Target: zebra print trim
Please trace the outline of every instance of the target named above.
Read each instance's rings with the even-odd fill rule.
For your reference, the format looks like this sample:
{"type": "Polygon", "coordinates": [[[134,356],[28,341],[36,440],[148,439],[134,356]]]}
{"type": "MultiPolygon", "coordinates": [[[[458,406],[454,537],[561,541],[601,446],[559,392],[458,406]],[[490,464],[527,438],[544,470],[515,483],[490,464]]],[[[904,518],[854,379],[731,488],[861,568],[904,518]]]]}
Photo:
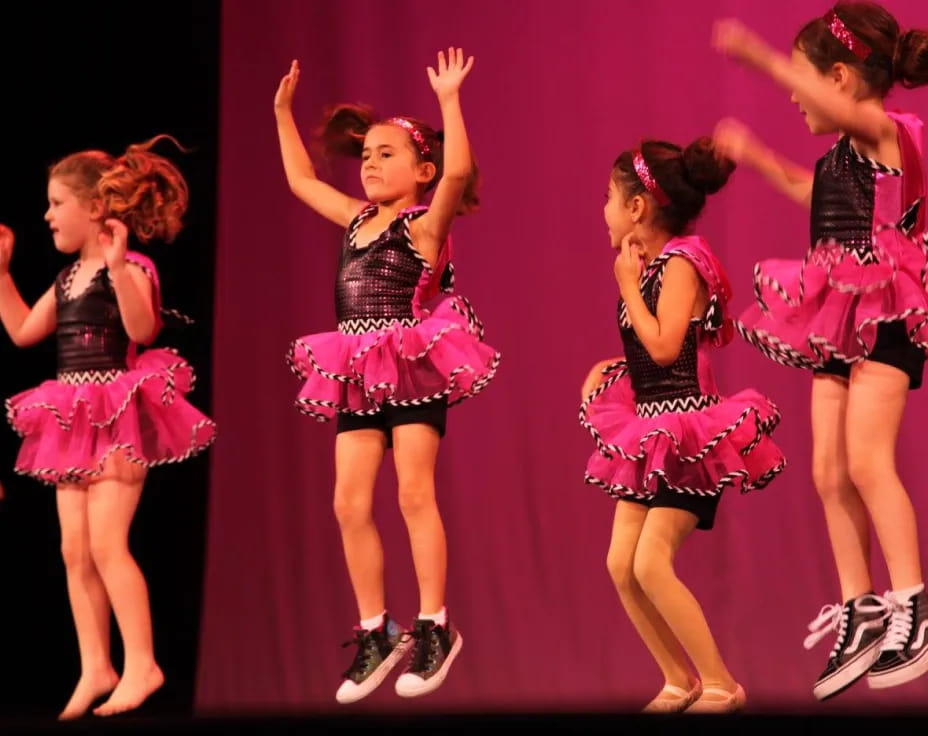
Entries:
{"type": "Polygon", "coordinates": [[[770,289],[787,305],[794,308],[800,306],[805,297],[805,274],[810,264],[825,270],[828,286],[841,293],[858,294],[865,294],[881,290],[892,284],[896,277],[898,265],[894,258],[883,249],[875,246],[869,254],[862,254],[852,249],[846,249],[834,240],[821,242],[807,251],[800,266],[798,293],[796,297],[792,297],[784,286],[776,279],[764,273],[760,263],[755,264],[753,286],[755,299],[763,312],[769,313],[771,309],[763,297],[763,289],[770,289]],[[856,285],[844,284],[833,279],[831,273],[849,254],[862,265],[869,265],[883,262],[891,268],[891,274],[888,278],[869,284],[862,288],[856,285]]]}
{"type": "Polygon", "coordinates": [[[766,330],[749,328],[740,321],[736,320],[734,325],[741,337],[756,348],[769,359],[782,365],[812,370],[821,366],[776,336],[766,330]]]}
{"type": "MultiPolygon", "coordinates": [[[[69,269],[63,281],[62,286],[63,297],[65,301],[73,301],[75,297],[71,297],[71,285],[76,272],[80,265],[80,261],[76,260],[69,269]]],[[[93,274],[93,275],[88,283],[88,289],[99,272],[99,270],[93,274]]]]}
{"type": "MultiPolygon", "coordinates": [[[[864,329],[886,323],[904,321],[914,317],[920,318],[908,332],[908,340],[928,352],[928,340],[919,340],[917,336],[928,323],[928,311],[922,308],[913,307],[896,314],[863,320],[856,328],[855,338],[863,353],[852,358],[840,352],[837,347],[821,336],[810,335],[807,342],[815,357],[810,357],[766,330],[746,326],[743,322],[735,321],[735,326],[740,336],[771,360],[785,366],[811,370],[822,368],[828,360],[835,359],[850,364],[866,360],[871,350],[862,336],[864,329]]],[[[754,267],[754,295],[760,309],[766,314],[770,314],[770,307],[763,298],[762,287],[770,288],[788,307],[799,308],[805,297],[805,269],[818,248],[814,247],[808,251],[801,265],[798,296],[794,299],[777,280],[764,274],[759,263],[754,267]]],[[[828,245],[841,250],[837,252],[820,253],[815,262],[818,266],[828,269],[828,285],[843,293],[862,294],[884,288],[894,281],[898,263],[889,254],[885,253],[885,262],[892,268],[892,276],[863,289],[834,282],[829,270],[840,262],[840,256],[846,253],[839,244],[829,240],[828,245]]],[[[905,231],[905,222],[912,218],[911,212],[922,202],[918,200],[906,210],[899,222],[880,226],[875,230],[875,236],[886,230],[897,230],[926,256],[919,276],[923,287],[928,291],[928,232],[923,234],[920,242],[905,231]]]]}
{"type": "MultiPolygon", "coordinates": [[[[858,163],[862,163],[875,171],[891,176],[903,176],[903,170],[887,166],[873,159],[864,156],[856,150],[848,139],[848,147],[852,155],[858,163]]],[[[837,148],[841,143],[843,139],[839,139],[828,150],[829,154],[837,148]]]]}
{"type": "Polygon", "coordinates": [[[389,223],[386,229],[367,245],[359,249],[356,244],[356,237],[361,225],[378,211],[378,205],[371,203],[360,212],[348,230],[348,243],[351,248],[361,250],[368,248],[383,236],[393,225],[397,218],[402,220],[403,234],[407,246],[426,271],[431,274],[433,270],[432,266],[412,244],[410,228],[410,222],[423,214],[422,209],[403,213],[389,223]]]}
{"type": "MultiPolygon", "coordinates": [[[[388,399],[379,404],[368,396],[367,400],[373,404],[372,408],[360,410],[351,410],[330,401],[305,398],[298,399],[295,403],[300,412],[321,422],[329,421],[330,417],[319,409],[327,409],[340,414],[358,416],[373,416],[382,411],[384,405],[395,407],[405,407],[422,406],[446,398],[456,391],[462,395],[447,404],[449,408],[477,395],[486,387],[495,376],[501,361],[501,352],[496,352],[486,374],[472,383],[470,390],[465,391],[459,387],[456,379],[458,375],[474,370],[469,366],[460,366],[451,372],[448,387],[444,390],[428,396],[405,400],[388,399]]],[[[381,384],[370,389],[393,388],[386,384],[381,384]]]]}
{"type": "Polygon", "coordinates": [[[801,263],[799,278],[799,290],[796,298],[791,297],[786,289],[775,279],[764,274],[760,262],[754,265],[754,294],[759,306],[765,313],[769,313],[769,307],[763,298],[762,291],[764,287],[773,291],[789,306],[798,307],[805,297],[805,272],[810,263],[826,271],[829,286],[842,293],[865,294],[885,288],[895,280],[899,264],[886,250],[878,245],[876,236],[887,230],[897,230],[923,252],[926,257],[920,275],[922,286],[928,291],[928,232],[923,234],[921,243],[911,237],[911,229],[914,225],[913,212],[917,212],[922,200],[914,201],[897,222],[878,226],[875,230],[871,249],[863,253],[855,249],[847,249],[835,240],[821,241],[807,251],[801,263]],[[851,255],[861,265],[884,263],[892,269],[892,275],[886,279],[870,284],[863,288],[838,282],[831,277],[831,270],[842,262],[847,255],[851,255]]]}
{"type": "Polygon", "coordinates": [[[919,340],[917,336],[928,323],[928,311],[920,308],[911,308],[897,314],[863,320],[856,329],[855,338],[862,351],[861,355],[851,357],[840,352],[837,347],[824,337],[813,335],[808,336],[808,344],[815,358],[808,356],[766,330],[748,327],[739,321],[735,323],[736,328],[741,336],[768,358],[784,366],[812,370],[821,369],[829,360],[834,359],[850,365],[866,360],[872,350],[862,336],[863,331],[872,325],[878,328],[880,324],[904,321],[916,315],[921,319],[911,329],[907,330],[907,337],[912,344],[928,352],[928,340],[919,340]]]}
{"type": "MultiPolygon", "coordinates": [[[[191,377],[190,382],[192,392],[196,379],[196,374],[186,361],[178,357],[178,361],[149,374],[145,374],[129,388],[125,399],[111,416],[99,423],[88,418],[89,425],[98,429],[110,426],[122,416],[143,385],[150,380],[163,379],[164,383],[160,399],[163,405],[167,406],[173,403],[176,393],[175,373],[180,369],[190,370],[191,377]]],[[[43,409],[49,411],[63,430],[70,432],[77,409],[80,404],[90,405],[84,397],[76,399],[66,418],[56,406],[43,402],[14,407],[10,398],[5,403],[7,419],[21,437],[27,434],[20,431],[15,424],[18,415],[34,409],[43,409]]],[[[162,348],[167,352],[177,355],[176,349],[162,348]]]]}
{"type": "MultiPolygon", "coordinates": [[[[642,292],[649,281],[656,278],[660,282],[663,272],[664,267],[671,254],[669,253],[660,255],[653,260],[647,266],[642,272],[639,278],[639,292],[642,292]]],[[[627,306],[624,299],[620,306],[620,321],[623,327],[627,328],[631,328],[632,326],[627,313],[627,306]]]]}
{"type": "Polygon", "coordinates": [[[421,321],[415,318],[401,318],[397,319],[387,318],[356,318],[354,319],[344,320],[337,323],[337,331],[343,334],[354,335],[359,335],[377,331],[383,329],[387,329],[395,325],[407,328],[415,327],[421,321]]]}
{"type": "MultiPolygon", "coordinates": [[[[702,496],[717,496],[729,487],[734,487],[740,483],[740,492],[744,494],[754,490],[759,490],[764,488],[787,467],[787,461],[784,459],[779,463],[764,473],[752,483],[746,470],[731,471],[722,477],[713,489],[702,489],[676,485],[669,482],[664,471],[657,469],[649,473],[645,481],[646,485],[658,479],[664,483],[668,489],[679,493],[702,496]]],[[[622,484],[612,484],[587,472],[584,476],[584,482],[598,487],[605,491],[609,496],[617,500],[628,498],[647,500],[654,496],[654,493],[631,488],[622,484]]]]}
{"type": "Polygon", "coordinates": [[[866,165],[873,170],[888,176],[900,177],[904,174],[902,169],[890,167],[863,155],[855,149],[853,145],[848,140],[848,147],[855,158],[858,162],[866,165]]]}
{"type": "Polygon", "coordinates": [[[74,371],[61,372],[57,374],[56,380],[60,383],[67,385],[75,385],[94,384],[101,385],[111,383],[125,373],[125,370],[114,369],[102,371],[98,370],[74,371]]]}
{"type": "MultiPolygon", "coordinates": [[[[657,279],[658,287],[662,286],[662,281],[667,262],[674,256],[687,257],[678,250],[671,250],[656,257],[643,272],[639,281],[639,290],[642,291],[650,279],[657,279]]],[[[704,316],[700,318],[695,317],[690,321],[697,323],[704,331],[716,331],[722,326],[719,317],[721,313],[718,294],[713,293],[710,297],[704,316]]],[[[627,312],[627,306],[623,300],[619,309],[619,319],[623,328],[632,328],[627,312]]]]}
{"type": "Polygon", "coordinates": [[[630,454],[622,447],[605,441],[594,425],[589,421],[588,410],[593,401],[627,375],[628,369],[623,360],[615,372],[611,375],[582,402],[579,412],[579,422],[592,436],[601,455],[608,459],[613,459],[618,456],[627,461],[638,462],[644,460],[647,456],[646,443],[653,437],[664,436],[669,440],[679,461],[683,463],[695,463],[700,462],[721,443],[749,419],[753,419],[755,428],[754,436],[748,444],[739,450],[741,455],[749,455],[765,435],[770,436],[781,421],[781,415],[777,406],[768,400],[772,412],[770,418],[764,419],[758,410],[747,406],[735,420],[712,437],[699,451],[692,455],[682,455],[679,440],[673,433],[663,428],[658,427],[646,433],[638,439],[638,454],[630,454]]]}
{"type": "MultiPolygon", "coordinates": [[[[410,362],[423,359],[450,332],[463,329],[469,334],[476,336],[480,342],[484,342],[484,326],[469,301],[464,296],[456,295],[449,307],[467,320],[466,328],[451,322],[433,335],[420,352],[410,355],[401,355],[403,348],[403,328],[395,322],[388,329],[396,332],[398,343],[396,350],[402,359],[410,362]]],[[[296,358],[297,347],[301,348],[310,364],[313,372],[326,379],[354,386],[363,391],[363,376],[355,370],[356,363],[373,349],[381,344],[380,340],[371,342],[349,358],[348,369],[352,371],[351,375],[326,371],[316,360],[311,347],[305,341],[298,339],[293,342],[286,357],[287,363],[293,373],[303,379],[308,378],[309,374],[296,358]]],[[[450,372],[448,388],[428,396],[407,400],[388,400],[384,403],[394,406],[418,406],[444,398],[456,391],[461,391],[462,396],[449,403],[449,407],[475,395],[484,389],[495,376],[501,361],[501,353],[496,351],[486,373],[474,382],[468,392],[458,387],[455,377],[465,372],[476,373],[470,365],[459,366],[450,372]]],[[[387,383],[379,383],[367,389],[365,398],[372,404],[371,408],[360,410],[350,410],[328,401],[305,398],[297,399],[296,404],[300,411],[321,421],[326,421],[330,418],[316,408],[332,409],[340,413],[361,416],[374,415],[382,409],[381,404],[371,398],[371,393],[383,391],[393,393],[397,387],[387,383]]]]}
{"type": "Polygon", "coordinates": [[[720,402],[720,397],[716,395],[699,395],[678,398],[636,403],[636,415],[643,418],[650,418],[670,412],[682,413],[700,411],[720,402]]]}
{"type": "MultiPolygon", "coordinates": [[[[354,371],[354,365],[371,350],[378,346],[381,342],[371,342],[348,359],[348,366],[352,371],[351,375],[329,372],[322,368],[315,359],[311,347],[301,339],[293,341],[286,357],[287,363],[294,374],[305,379],[309,375],[296,359],[296,347],[302,348],[314,372],[327,379],[349,384],[362,385],[360,374],[354,371]]],[[[482,343],[484,338],[484,327],[470,303],[464,296],[456,295],[450,307],[468,321],[466,329],[455,323],[450,323],[437,332],[433,336],[420,352],[412,355],[402,356],[404,360],[412,361],[419,360],[425,357],[445,335],[455,330],[465,329],[467,333],[475,335],[482,343]]],[[[387,329],[391,332],[396,331],[398,339],[397,352],[401,353],[403,346],[403,328],[395,322],[387,329]]]]}
{"type": "Polygon", "coordinates": [[[60,484],[83,485],[91,484],[103,475],[105,463],[112,454],[119,451],[124,451],[126,460],[147,469],[160,466],[182,462],[200,453],[208,448],[216,441],[217,427],[213,420],[205,419],[194,424],[191,431],[191,441],[187,451],[179,456],[152,461],[147,461],[138,457],[132,451],[134,446],[127,444],[113,444],[98,458],[96,468],[67,468],[62,471],[52,468],[26,468],[17,466],[13,469],[17,474],[33,478],[47,485],[55,486],[60,484]],[[197,443],[196,437],[200,430],[210,426],[213,430],[208,441],[197,443]]]}
{"type": "MultiPolygon", "coordinates": [[[[361,224],[376,212],[377,208],[376,204],[370,203],[359,212],[350,225],[347,234],[348,245],[357,250],[356,240],[356,236],[361,224]]],[[[365,248],[368,247],[376,241],[375,237],[365,248]]]]}
{"type": "MultiPolygon", "coordinates": [[[[896,225],[906,236],[911,236],[912,231],[917,223],[918,215],[921,206],[923,202],[924,197],[919,197],[906,209],[901,218],[897,221],[896,225]]],[[[924,235],[928,238],[928,232],[924,235]]]]}
{"type": "Polygon", "coordinates": [[[423,255],[413,246],[410,229],[410,222],[420,216],[421,211],[414,211],[402,215],[403,225],[403,231],[405,240],[408,247],[414,256],[422,264],[424,271],[430,275],[433,273],[433,267],[423,255]]]}

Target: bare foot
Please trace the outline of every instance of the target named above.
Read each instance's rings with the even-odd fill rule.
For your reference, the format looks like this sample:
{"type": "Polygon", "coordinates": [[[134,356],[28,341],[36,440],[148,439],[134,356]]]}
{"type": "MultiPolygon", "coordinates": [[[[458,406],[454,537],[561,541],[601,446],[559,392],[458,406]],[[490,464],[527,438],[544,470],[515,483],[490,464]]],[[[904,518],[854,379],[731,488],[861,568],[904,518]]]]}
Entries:
{"type": "Polygon", "coordinates": [[[82,717],[94,701],[101,696],[113,690],[117,685],[119,678],[116,672],[111,668],[92,674],[82,675],[67,705],[57,718],[61,720],[70,720],[82,717]]]}
{"type": "Polygon", "coordinates": [[[126,672],[107,701],[93,711],[97,716],[110,716],[138,708],[148,697],[162,686],[164,682],[163,672],[153,662],[150,668],[136,673],[126,672]]]}

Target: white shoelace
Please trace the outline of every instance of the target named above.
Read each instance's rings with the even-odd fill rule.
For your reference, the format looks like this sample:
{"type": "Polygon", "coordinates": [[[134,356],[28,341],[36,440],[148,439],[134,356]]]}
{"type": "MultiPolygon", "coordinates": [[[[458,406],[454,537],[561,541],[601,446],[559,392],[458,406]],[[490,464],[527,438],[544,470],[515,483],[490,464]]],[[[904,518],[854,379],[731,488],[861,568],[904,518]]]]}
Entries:
{"type": "Polygon", "coordinates": [[[907,643],[912,629],[914,619],[913,610],[908,599],[899,599],[891,591],[885,594],[890,613],[890,620],[886,636],[881,647],[881,651],[902,651],[907,643]]]}
{"type": "MultiPolygon", "coordinates": [[[[811,633],[804,639],[804,646],[807,650],[812,648],[831,631],[837,631],[836,641],[830,656],[834,657],[838,654],[846,638],[849,621],[846,607],[841,604],[831,604],[823,607],[818,615],[808,626],[811,633]]],[[[857,611],[864,613],[881,613],[884,617],[888,617],[893,609],[893,601],[889,592],[885,597],[869,594],[862,596],[854,606],[857,611]],[[873,602],[863,602],[867,599],[873,602]]],[[[911,625],[911,614],[909,614],[909,628],[911,625]]],[[[908,629],[904,636],[908,638],[908,629]]]]}
{"type": "Polygon", "coordinates": [[[805,638],[803,644],[806,649],[811,649],[831,631],[836,631],[838,634],[832,656],[836,654],[842,645],[847,630],[848,618],[845,614],[845,607],[839,603],[824,606],[818,615],[808,626],[811,633],[805,638]]]}

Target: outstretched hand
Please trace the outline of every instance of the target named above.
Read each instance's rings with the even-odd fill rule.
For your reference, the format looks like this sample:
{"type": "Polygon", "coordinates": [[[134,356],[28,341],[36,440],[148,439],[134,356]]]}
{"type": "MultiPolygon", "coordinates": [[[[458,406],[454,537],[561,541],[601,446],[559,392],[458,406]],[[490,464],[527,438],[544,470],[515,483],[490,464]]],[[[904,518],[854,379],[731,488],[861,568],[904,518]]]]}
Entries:
{"type": "Polygon", "coordinates": [[[447,61],[443,51],[438,52],[437,70],[429,65],[427,71],[431,85],[439,100],[451,97],[459,92],[460,87],[474,65],[474,57],[470,55],[465,62],[464,54],[462,49],[449,47],[447,61]]]}
{"type": "Polygon", "coordinates": [[[772,49],[763,39],[737,19],[727,18],[716,22],[713,27],[712,44],[715,49],[722,53],[755,67],[762,68],[769,60],[773,53],[772,49]]]}
{"type": "Polygon", "coordinates": [[[275,110],[287,110],[291,109],[293,99],[298,82],[299,76],[299,64],[297,60],[293,60],[287,74],[282,77],[274,99],[274,106],[275,110]]]}
{"type": "Polygon", "coordinates": [[[717,124],[713,134],[713,144],[714,152],[717,158],[727,158],[739,164],[743,162],[749,148],[756,145],[756,139],[750,129],[738,120],[733,118],[724,118],[717,124]]]}

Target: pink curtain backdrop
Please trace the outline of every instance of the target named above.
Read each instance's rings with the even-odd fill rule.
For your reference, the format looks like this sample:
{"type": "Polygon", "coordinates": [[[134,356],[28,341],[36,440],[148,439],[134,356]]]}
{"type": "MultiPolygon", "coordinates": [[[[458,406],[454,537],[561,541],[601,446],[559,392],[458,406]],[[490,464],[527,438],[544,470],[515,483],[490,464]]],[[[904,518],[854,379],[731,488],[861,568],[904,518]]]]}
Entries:
{"type": "MultiPolygon", "coordinates": [[[[580,384],[593,362],[620,352],[614,314],[617,291],[601,208],[613,157],[646,135],[688,144],[726,115],[738,115],[775,149],[810,167],[833,140],[812,137],[785,92],[711,50],[711,23],[720,16],[737,15],[785,51],[800,25],[830,5],[800,0],[779,3],[585,0],[563,4],[475,0],[465,3],[275,0],[224,4],[214,405],[221,435],[214,451],[198,694],[200,711],[335,708],[334,691],[353,651],[339,648],[358,619],[332,511],[334,426],[306,419],[291,405],[299,386],[283,359],[294,337],[334,328],[333,283],[342,233],[299,203],[288,191],[278,153],[271,99],[292,57],[303,67],[295,114],[308,135],[328,102],[364,101],[386,114],[406,114],[441,121],[425,70],[438,49],[460,44],[477,62],[461,93],[470,136],[484,176],[482,211],[455,223],[457,283],[485,323],[487,340],[505,356],[497,378],[484,394],[453,409],[436,476],[449,539],[448,605],[467,642],[444,688],[423,701],[403,702],[392,691],[392,679],[354,710],[636,709],[660,687],[660,674],[625,617],[604,566],[615,502],[581,480],[592,443],[576,421],[580,384]]],[[[679,571],[701,600],[728,664],[749,694],[752,711],[830,711],[923,705],[926,680],[880,694],[862,684],[829,704],[816,705],[810,691],[832,645],[802,649],[807,623],[839,594],[821,509],[810,479],[809,375],[772,364],[740,340],[716,356],[716,368],[724,392],[752,385],[775,399],[785,416],[776,436],[791,461],[787,472],[763,492],[724,498],[714,532],[697,532],[680,553],[679,571]]],[[[699,228],[731,270],[737,312],[749,303],[754,261],[771,256],[801,257],[808,245],[808,215],[744,169],[709,204],[699,228]]],[[[405,528],[397,507],[394,468],[386,459],[375,507],[386,549],[388,606],[404,622],[417,614],[418,598],[405,528]]],[[[910,397],[898,458],[928,540],[928,496],[920,451],[928,388],[910,397]]],[[[928,24],[923,0],[888,0],[903,27],[928,24]]],[[[890,101],[928,118],[928,90],[900,91],[890,101]]],[[[360,196],[356,164],[338,162],[325,176],[360,196]]],[[[873,565],[879,593],[889,585],[880,557],[873,565]]]]}

